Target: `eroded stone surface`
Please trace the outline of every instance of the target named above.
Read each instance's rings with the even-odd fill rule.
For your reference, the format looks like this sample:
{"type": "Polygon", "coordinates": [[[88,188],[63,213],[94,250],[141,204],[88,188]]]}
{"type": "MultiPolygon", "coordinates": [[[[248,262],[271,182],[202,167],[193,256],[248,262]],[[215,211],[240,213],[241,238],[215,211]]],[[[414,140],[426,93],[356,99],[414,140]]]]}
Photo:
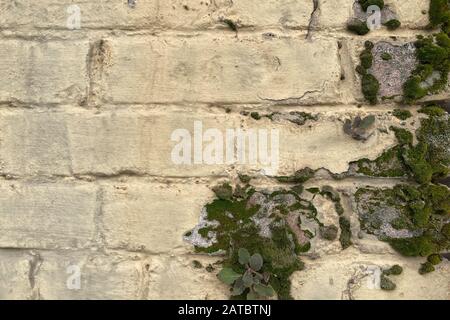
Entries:
{"type": "Polygon", "coordinates": [[[415,48],[413,43],[407,43],[402,45],[398,45],[383,41],[375,43],[372,51],[374,60],[370,73],[376,77],[380,84],[379,96],[389,98],[403,95],[403,85],[409,77],[415,68],[417,63],[415,55],[415,48]],[[386,59],[386,54],[390,55],[390,59],[386,59]]]}

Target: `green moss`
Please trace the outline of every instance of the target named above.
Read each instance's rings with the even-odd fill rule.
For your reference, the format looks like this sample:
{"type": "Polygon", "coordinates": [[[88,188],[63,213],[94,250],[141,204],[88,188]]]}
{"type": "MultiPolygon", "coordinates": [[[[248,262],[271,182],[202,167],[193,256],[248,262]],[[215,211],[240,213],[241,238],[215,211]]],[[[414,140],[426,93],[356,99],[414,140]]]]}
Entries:
{"type": "MultiPolygon", "coordinates": [[[[380,240],[389,242],[394,249],[406,256],[426,256],[449,248],[450,242],[441,226],[442,204],[449,201],[450,190],[444,186],[431,184],[426,184],[418,187],[407,185],[398,185],[391,189],[361,188],[355,194],[355,200],[358,205],[358,210],[360,217],[361,227],[369,233],[377,234],[380,240]],[[413,237],[397,238],[396,234],[389,231],[385,234],[380,232],[381,228],[388,231],[387,224],[398,230],[405,229],[412,232],[413,237]],[[383,216],[384,212],[389,213],[387,218],[383,216]],[[389,215],[398,217],[390,220],[389,215]]],[[[448,212],[443,214],[448,216],[448,212]]]]}
{"type": "Polygon", "coordinates": [[[421,87],[420,85],[422,81],[421,77],[417,76],[412,76],[404,83],[403,88],[403,94],[405,103],[409,104],[414,102],[419,99],[424,97],[427,93],[427,90],[421,87]]]}
{"type": "Polygon", "coordinates": [[[399,144],[402,145],[412,144],[413,142],[413,134],[409,131],[405,129],[392,126],[391,125],[390,130],[394,131],[396,138],[399,144]]]}
{"type": "Polygon", "coordinates": [[[346,218],[341,216],[339,219],[339,223],[341,231],[340,237],[339,240],[343,249],[347,248],[352,244],[351,239],[351,230],[350,221],[346,218]]]}
{"type": "Polygon", "coordinates": [[[427,261],[434,265],[437,265],[441,263],[442,262],[442,258],[440,254],[433,254],[429,256],[428,255],[427,261]]]}
{"type": "Polygon", "coordinates": [[[358,65],[355,70],[356,70],[356,72],[362,76],[366,74],[367,74],[367,70],[363,67],[360,65],[358,65]]]}
{"type": "Polygon", "coordinates": [[[203,238],[208,238],[208,233],[213,230],[212,229],[211,227],[206,227],[199,229],[198,232],[203,238]]]}
{"type": "Polygon", "coordinates": [[[193,260],[192,263],[193,267],[197,269],[199,269],[203,268],[203,265],[197,260],[193,260]]]}
{"type": "Polygon", "coordinates": [[[290,183],[303,183],[314,177],[315,173],[315,171],[309,168],[305,168],[295,172],[293,176],[281,176],[277,177],[277,180],[281,182],[290,183]]]}
{"type": "Polygon", "coordinates": [[[335,210],[336,212],[340,217],[343,213],[344,215],[344,209],[341,204],[340,201],[339,202],[335,202],[335,210]]]}
{"type": "Polygon", "coordinates": [[[365,49],[360,55],[361,66],[366,69],[368,69],[372,67],[373,61],[373,55],[370,49],[365,49]]]}
{"type": "Polygon", "coordinates": [[[433,174],[433,168],[426,158],[428,151],[428,145],[420,141],[415,147],[411,146],[407,148],[404,152],[403,157],[405,163],[409,168],[411,170],[412,174],[416,181],[422,184],[428,183],[431,181],[433,174]]]}
{"type": "Polygon", "coordinates": [[[248,175],[243,174],[239,174],[238,176],[241,182],[245,183],[249,183],[251,181],[251,177],[248,175]]]}
{"type": "Polygon", "coordinates": [[[399,20],[395,19],[392,19],[388,21],[383,24],[389,29],[387,30],[394,30],[398,29],[401,25],[401,22],[399,20]]]}
{"type": "Polygon", "coordinates": [[[392,60],[392,55],[389,55],[391,54],[384,52],[386,53],[382,53],[381,56],[381,58],[386,61],[392,60]]]}
{"type": "Polygon", "coordinates": [[[366,35],[370,30],[367,25],[367,23],[359,20],[353,20],[347,24],[347,30],[358,35],[366,35]]]}
{"type": "Polygon", "coordinates": [[[393,265],[392,267],[388,269],[383,271],[383,274],[388,276],[391,275],[399,275],[403,272],[403,268],[399,265],[393,265]]]}
{"type": "Polygon", "coordinates": [[[320,188],[314,187],[312,188],[305,189],[307,190],[307,191],[314,194],[318,194],[320,192],[320,188]]]}
{"type": "Polygon", "coordinates": [[[426,106],[420,109],[418,112],[421,113],[425,114],[429,116],[435,116],[439,117],[445,115],[446,113],[446,111],[439,106],[435,105],[428,105],[430,106],[426,106]]]}
{"type": "Polygon", "coordinates": [[[383,290],[390,291],[395,290],[396,286],[394,282],[392,282],[389,278],[384,275],[381,275],[380,282],[380,288],[383,290]]]}
{"type": "Polygon", "coordinates": [[[374,160],[366,159],[366,158],[358,160],[358,161],[351,164],[357,164],[357,172],[368,176],[389,177],[397,177],[406,176],[407,168],[404,164],[401,158],[402,150],[401,146],[397,146],[387,150],[383,152],[381,156],[374,160]]]}
{"type": "Polygon", "coordinates": [[[304,189],[303,185],[299,184],[300,185],[296,185],[291,188],[291,190],[297,194],[297,195],[301,195],[304,189]]]}
{"type": "Polygon", "coordinates": [[[447,34],[443,33],[426,37],[421,37],[415,42],[416,52],[416,56],[419,62],[418,66],[416,68],[412,73],[411,77],[406,81],[403,87],[404,91],[404,101],[409,104],[413,103],[417,100],[425,96],[430,93],[437,93],[446,87],[448,80],[448,74],[450,71],[450,40],[447,34]],[[422,86],[422,82],[426,81],[433,73],[437,73],[440,77],[434,80],[434,83],[429,87],[422,86]]]}
{"type": "Polygon", "coordinates": [[[305,244],[300,246],[299,248],[299,252],[302,253],[308,252],[311,248],[311,244],[310,242],[306,242],[305,244]]]}
{"type": "Polygon", "coordinates": [[[251,112],[250,116],[254,119],[256,120],[260,120],[261,118],[260,114],[257,112],[251,112]]]}
{"type": "Polygon", "coordinates": [[[230,200],[232,197],[233,193],[232,188],[228,183],[224,183],[223,185],[217,186],[212,189],[213,191],[219,199],[226,200],[230,200]]]}
{"type": "Polygon", "coordinates": [[[406,120],[412,116],[411,112],[408,110],[396,109],[393,111],[393,115],[397,118],[401,120],[406,120]]]}
{"type": "Polygon", "coordinates": [[[334,225],[329,225],[331,226],[323,226],[319,229],[321,237],[324,239],[331,241],[335,240],[337,237],[338,232],[338,228],[334,225]]]}
{"type": "Polygon", "coordinates": [[[374,47],[374,43],[371,41],[368,40],[364,42],[364,45],[365,49],[370,50],[372,50],[374,47]]]}
{"type": "Polygon", "coordinates": [[[197,231],[203,238],[207,238],[210,232],[214,232],[214,241],[207,247],[199,246],[195,247],[196,252],[213,253],[221,251],[227,255],[223,265],[230,267],[237,272],[241,272],[242,265],[238,262],[238,248],[247,248],[250,252],[261,254],[264,260],[264,266],[262,272],[266,272],[271,275],[269,283],[276,291],[280,299],[290,299],[290,277],[292,273],[303,268],[303,264],[298,257],[299,253],[307,251],[310,247],[310,243],[299,244],[296,236],[285,219],[284,214],[288,214],[292,210],[283,204],[283,195],[294,195],[298,205],[309,208],[312,204],[300,198],[298,194],[291,190],[280,190],[270,193],[261,193],[264,197],[278,205],[278,210],[273,210],[270,214],[273,219],[269,226],[271,236],[267,237],[260,234],[260,226],[255,222],[255,218],[260,209],[259,205],[249,202],[250,197],[255,191],[249,186],[241,196],[237,198],[231,186],[225,184],[220,186],[219,193],[216,189],[217,198],[205,206],[206,220],[214,223],[197,231]],[[226,197],[222,189],[226,190],[226,197]]]}
{"type": "Polygon", "coordinates": [[[421,187],[420,189],[422,193],[429,201],[434,210],[435,214],[444,215],[450,215],[450,190],[446,186],[440,185],[429,184],[421,187]]]}
{"type": "Polygon", "coordinates": [[[423,263],[420,268],[419,271],[419,273],[423,275],[424,274],[430,273],[436,270],[432,263],[428,262],[423,263]]]}
{"type": "Polygon", "coordinates": [[[400,217],[398,217],[391,221],[391,225],[394,229],[398,230],[407,229],[411,229],[411,225],[412,225],[409,219],[403,215],[400,217]]]}
{"type": "Polygon", "coordinates": [[[382,9],[384,8],[384,0],[358,0],[359,4],[360,4],[364,11],[368,11],[367,10],[371,5],[375,5],[382,9]]]}
{"type": "Polygon", "coordinates": [[[444,225],[441,230],[442,235],[446,237],[448,239],[450,239],[450,223],[448,223],[444,225]]]}
{"type": "Polygon", "coordinates": [[[427,226],[432,213],[432,209],[431,207],[426,205],[424,201],[419,200],[415,201],[414,201],[409,204],[409,208],[411,209],[413,216],[413,220],[415,225],[422,228],[427,226]]]}
{"type": "Polygon", "coordinates": [[[421,256],[425,257],[432,253],[436,251],[436,246],[428,237],[424,236],[419,236],[421,237],[390,239],[389,241],[390,245],[397,251],[401,254],[405,256],[421,256]]]}
{"type": "Polygon", "coordinates": [[[449,18],[449,12],[450,10],[449,5],[447,0],[430,0],[430,4],[429,13],[430,23],[432,27],[436,27],[443,23],[447,22],[449,18]]]}
{"type": "Polygon", "coordinates": [[[380,85],[378,81],[373,75],[369,74],[365,74],[362,78],[362,91],[365,98],[372,104],[376,104],[378,100],[377,97],[380,87],[380,85]]]}

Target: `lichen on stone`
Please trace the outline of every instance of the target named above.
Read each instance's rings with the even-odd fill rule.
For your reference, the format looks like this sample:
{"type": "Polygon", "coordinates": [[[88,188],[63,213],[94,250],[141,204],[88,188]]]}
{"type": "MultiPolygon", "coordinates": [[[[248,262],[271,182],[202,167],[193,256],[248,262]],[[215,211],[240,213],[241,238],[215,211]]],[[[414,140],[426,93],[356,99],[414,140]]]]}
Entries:
{"type": "Polygon", "coordinates": [[[407,176],[422,184],[430,182],[446,176],[449,172],[450,160],[450,119],[448,114],[429,110],[431,115],[427,118],[421,118],[421,127],[415,132],[417,143],[413,145],[413,134],[405,129],[392,126],[390,129],[394,132],[398,142],[397,145],[383,152],[381,156],[374,160],[367,159],[363,159],[350,163],[350,167],[349,171],[368,176],[387,177],[403,177],[407,176]]]}
{"type": "Polygon", "coordinates": [[[443,231],[450,218],[450,191],[446,186],[431,184],[416,186],[403,184],[390,188],[359,188],[355,195],[356,208],[361,225],[362,230],[370,234],[376,235],[380,240],[388,242],[399,253],[406,256],[419,256],[426,257],[431,254],[435,254],[450,249],[450,240],[443,231]]]}
{"type": "Polygon", "coordinates": [[[303,265],[298,256],[309,242],[309,238],[301,228],[299,221],[299,215],[315,215],[314,208],[310,202],[300,198],[299,194],[291,190],[261,191],[255,191],[252,187],[247,187],[244,198],[239,198],[234,195],[228,198],[229,193],[227,190],[227,198],[222,197],[220,192],[217,199],[206,205],[202,214],[200,224],[193,229],[189,237],[185,236],[185,240],[193,244],[198,253],[220,253],[225,255],[224,264],[235,268],[239,267],[237,263],[237,250],[244,247],[253,252],[261,254],[265,262],[264,269],[272,274],[270,284],[276,291],[280,299],[290,299],[290,275],[295,271],[303,269],[303,265]],[[208,233],[199,234],[199,230],[206,227],[210,228],[208,233]]]}

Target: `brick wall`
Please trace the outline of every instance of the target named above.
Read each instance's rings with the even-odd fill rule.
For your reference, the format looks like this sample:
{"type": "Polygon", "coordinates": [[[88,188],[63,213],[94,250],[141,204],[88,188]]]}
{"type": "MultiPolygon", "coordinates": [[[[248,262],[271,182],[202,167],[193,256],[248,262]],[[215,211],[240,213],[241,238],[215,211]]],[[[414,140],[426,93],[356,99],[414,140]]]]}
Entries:
{"type": "MultiPolygon", "coordinates": [[[[364,37],[354,36],[345,30],[346,21],[352,14],[352,0],[319,0],[319,9],[313,12],[313,0],[202,0],[138,0],[134,8],[122,0],[46,0],[40,1],[19,0],[0,4],[0,299],[48,299],[123,298],[127,299],[226,298],[227,290],[212,273],[192,268],[194,258],[205,264],[216,262],[219,258],[195,255],[191,246],[183,242],[182,235],[197,223],[202,206],[214,197],[210,187],[225,179],[235,179],[237,173],[253,170],[252,166],[206,165],[175,165],[170,158],[172,148],[171,133],[178,128],[192,129],[194,121],[200,120],[207,128],[271,128],[280,130],[280,174],[288,174],[305,167],[326,169],[334,173],[346,172],[349,162],[365,157],[373,159],[396,142],[393,134],[377,134],[365,143],[350,138],[342,130],[343,119],[357,115],[375,114],[385,128],[400,121],[387,113],[395,107],[391,103],[368,107],[360,91],[359,79],[354,70],[364,41],[386,39],[394,35],[400,41],[412,41],[427,25],[428,0],[391,1],[403,25],[397,31],[378,30],[364,37]],[[243,111],[260,113],[302,111],[318,114],[320,119],[300,126],[287,121],[256,120],[244,115],[243,111]],[[81,290],[71,290],[66,287],[68,265],[81,266],[81,290]],[[68,7],[75,4],[81,9],[81,29],[67,29],[68,7]],[[237,33],[224,22],[228,19],[238,25],[237,33]]],[[[448,289],[435,290],[433,285],[448,280],[448,264],[425,280],[417,274],[418,259],[399,257],[384,243],[357,241],[355,245],[344,252],[338,250],[322,260],[310,260],[306,270],[293,277],[293,295],[297,298],[341,298],[356,263],[381,264],[400,262],[412,266],[399,285],[402,289],[392,293],[362,290],[357,297],[398,298],[448,298],[448,289]],[[316,287],[329,285],[329,277],[320,278],[314,274],[336,274],[334,284],[320,297],[316,287]],[[419,289],[412,289],[412,283],[420,283],[419,289]]],[[[333,183],[342,190],[358,185],[395,183],[381,179],[352,179],[340,184],[325,177],[315,182],[323,185],[333,183]]],[[[258,182],[262,187],[271,183],[262,179],[258,182]]]]}

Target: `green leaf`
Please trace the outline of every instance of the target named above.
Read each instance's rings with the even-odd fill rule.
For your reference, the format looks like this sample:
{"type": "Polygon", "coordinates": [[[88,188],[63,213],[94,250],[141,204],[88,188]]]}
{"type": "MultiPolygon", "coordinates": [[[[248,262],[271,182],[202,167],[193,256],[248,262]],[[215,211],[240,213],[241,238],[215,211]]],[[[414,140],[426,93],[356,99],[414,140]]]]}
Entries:
{"type": "Polygon", "coordinates": [[[258,300],[259,298],[259,297],[253,290],[249,290],[251,291],[247,294],[247,300],[258,300]]]}
{"type": "Polygon", "coordinates": [[[253,280],[253,276],[250,271],[246,271],[243,276],[243,282],[246,287],[248,287],[252,286],[254,282],[253,280]]]}
{"type": "Polygon", "coordinates": [[[259,271],[262,267],[263,263],[263,259],[261,255],[257,253],[251,256],[249,262],[251,268],[255,271],[259,271]]]}
{"type": "Polygon", "coordinates": [[[254,291],[255,289],[256,293],[264,297],[272,297],[275,293],[274,289],[269,285],[266,285],[258,284],[254,286],[254,291]]]}
{"type": "Polygon", "coordinates": [[[244,282],[243,282],[242,278],[239,278],[235,281],[232,292],[232,296],[236,296],[240,295],[244,292],[245,288],[244,282]]]}
{"type": "Polygon", "coordinates": [[[238,251],[239,263],[243,265],[246,265],[248,262],[249,264],[250,254],[248,250],[244,248],[240,248],[238,251]]]}
{"type": "Polygon", "coordinates": [[[359,127],[365,129],[369,128],[375,121],[375,117],[374,115],[370,115],[362,119],[360,124],[359,127]]]}
{"type": "Polygon", "coordinates": [[[236,272],[233,269],[226,267],[222,269],[217,276],[223,283],[230,285],[234,283],[237,279],[241,277],[241,274],[240,274],[236,272]]]}

